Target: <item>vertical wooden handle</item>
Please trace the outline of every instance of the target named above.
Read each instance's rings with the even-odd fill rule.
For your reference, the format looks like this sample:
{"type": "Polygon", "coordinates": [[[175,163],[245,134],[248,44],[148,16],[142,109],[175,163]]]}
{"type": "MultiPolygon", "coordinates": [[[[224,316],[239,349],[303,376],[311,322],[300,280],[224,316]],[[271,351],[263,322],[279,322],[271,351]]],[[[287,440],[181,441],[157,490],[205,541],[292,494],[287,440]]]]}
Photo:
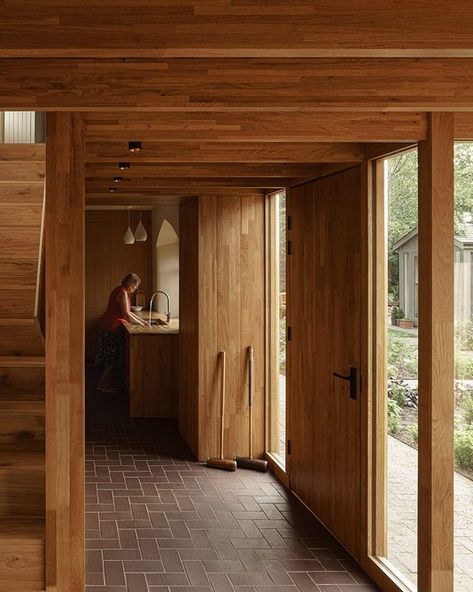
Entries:
{"type": "Polygon", "coordinates": [[[220,434],[220,458],[224,460],[224,427],[225,405],[226,373],[226,366],[225,351],[220,351],[221,367],[221,411],[220,434]]]}
{"type": "Polygon", "coordinates": [[[252,410],[253,388],[253,378],[254,380],[253,371],[254,357],[253,346],[248,346],[248,390],[249,412],[249,458],[252,459],[252,410]]]}

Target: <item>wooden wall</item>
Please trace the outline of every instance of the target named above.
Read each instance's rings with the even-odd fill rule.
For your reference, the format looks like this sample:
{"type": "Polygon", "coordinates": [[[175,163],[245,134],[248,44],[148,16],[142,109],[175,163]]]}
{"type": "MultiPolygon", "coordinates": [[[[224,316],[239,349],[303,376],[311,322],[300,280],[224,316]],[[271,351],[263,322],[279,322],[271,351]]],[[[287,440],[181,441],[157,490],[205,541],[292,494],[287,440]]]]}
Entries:
{"type": "MultiPolygon", "coordinates": [[[[86,321],[86,361],[93,360],[98,323],[107,306],[109,296],[112,289],[119,284],[124,275],[129,272],[136,272],[142,280],[141,288],[148,299],[152,290],[151,273],[152,247],[150,239],[145,242],[138,242],[133,245],[124,245],[123,236],[128,225],[128,215],[126,211],[114,210],[87,210],[86,215],[86,262],[85,277],[86,321]]],[[[151,213],[146,211],[142,213],[142,221],[151,236],[151,213]]],[[[138,221],[138,212],[131,212],[131,225],[133,231],[138,221]]]]}
{"type": "Polygon", "coordinates": [[[197,457],[202,460],[218,454],[218,438],[220,406],[220,368],[217,354],[224,349],[227,355],[227,391],[225,427],[225,455],[230,458],[237,454],[244,455],[248,454],[248,416],[247,347],[252,344],[255,353],[254,420],[253,446],[255,456],[264,453],[264,200],[262,195],[236,197],[200,197],[181,206],[181,294],[186,294],[185,287],[194,284],[197,294],[187,293],[190,299],[198,302],[197,319],[186,316],[184,303],[181,309],[180,373],[181,377],[180,427],[197,457]]]}

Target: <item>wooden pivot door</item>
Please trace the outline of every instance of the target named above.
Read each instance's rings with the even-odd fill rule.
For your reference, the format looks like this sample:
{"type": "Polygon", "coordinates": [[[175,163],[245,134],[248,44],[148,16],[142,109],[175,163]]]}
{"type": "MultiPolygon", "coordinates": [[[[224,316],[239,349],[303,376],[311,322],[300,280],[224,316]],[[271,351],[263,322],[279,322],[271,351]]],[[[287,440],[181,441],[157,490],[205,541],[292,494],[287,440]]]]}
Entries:
{"type": "Polygon", "coordinates": [[[360,374],[361,301],[360,258],[361,235],[360,204],[360,166],[291,189],[288,196],[288,283],[287,321],[292,335],[287,345],[287,397],[288,437],[290,444],[288,467],[291,488],[352,554],[358,558],[360,545],[360,400],[362,396],[360,374]],[[351,368],[351,380],[335,377],[334,373],[349,377],[351,368]]]}

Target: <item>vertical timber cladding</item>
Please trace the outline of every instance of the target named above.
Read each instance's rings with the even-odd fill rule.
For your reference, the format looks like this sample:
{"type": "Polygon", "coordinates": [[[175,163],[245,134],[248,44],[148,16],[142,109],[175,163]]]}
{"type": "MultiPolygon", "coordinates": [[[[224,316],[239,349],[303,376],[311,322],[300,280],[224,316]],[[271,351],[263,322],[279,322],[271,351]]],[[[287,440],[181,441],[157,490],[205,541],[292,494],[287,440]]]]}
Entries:
{"type": "Polygon", "coordinates": [[[454,255],[454,231],[453,146],[454,136],[453,113],[430,113],[429,118],[429,138],[419,144],[419,469],[419,496],[418,561],[419,589],[428,592],[451,592],[453,588],[453,481],[454,355],[454,281],[453,277],[454,255]]]}
{"type": "Polygon", "coordinates": [[[288,437],[291,441],[288,469],[291,488],[356,558],[360,558],[361,494],[360,466],[361,426],[361,402],[367,391],[361,389],[361,246],[361,167],[355,167],[290,189],[287,206],[292,221],[287,240],[292,240],[292,253],[288,258],[288,287],[287,318],[292,330],[287,355],[287,389],[288,437]]]}
{"type": "Polygon", "coordinates": [[[227,458],[248,454],[248,381],[247,348],[252,345],[254,350],[253,449],[255,457],[264,454],[264,258],[264,195],[200,197],[198,202],[199,312],[199,436],[198,457],[202,459],[219,454],[220,380],[219,351],[226,351],[227,380],[225,430],[225,454],[227,458]]]}
{"type": "Polygon", "coordinates": [[[47,116],[46,163],[45,252],[46,322],[46,580],[47,592],[79,591],[84,589],[84,360],[84,211],[85,207],[84,168],[84,115],[75,113],[52,113],[47,116]]]}

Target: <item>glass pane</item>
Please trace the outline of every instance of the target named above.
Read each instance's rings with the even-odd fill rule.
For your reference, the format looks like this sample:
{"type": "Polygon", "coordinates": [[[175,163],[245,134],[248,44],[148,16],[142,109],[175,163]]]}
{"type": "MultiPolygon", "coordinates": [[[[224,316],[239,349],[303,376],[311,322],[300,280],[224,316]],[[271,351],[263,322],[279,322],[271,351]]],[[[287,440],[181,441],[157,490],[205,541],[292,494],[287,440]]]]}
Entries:
{"type": "Polygon", "coordinates": [[[418,398],[418,252],[417,228],[418,220],[417,151],[410,151],[385,160],[385,198],[387,205],[388,307],[387,348],[387,396],[386,487],[386,507],[385,560],[396,575],[412,588],[416,590],[417,570],[417,497],[418,493],[417,476],[418,457],[417,448],[418,420],[417,416],[418,398]]]}
{"type": "Polygon", "coordinates": [[[473,588],[473,315],[473,148],[473,143],[458,143],[455,147],[455,236],[454,259],[455,297],[455,430],[454,438],[455,467],[455,592],[471,592],[473,588]]]}
{"type": "Polygon", "coordinates": [[[286,432],[285,428],[286,418],[286,293],[286,197],[284,191],[271,196],[271,225],[270,234],[272,238],[269,266],[271,275],[270,284],[272,293],[271,330],[271,381],[270,414],[270,450],[277,458],[281,465],[285,467],[286,432]]]}

